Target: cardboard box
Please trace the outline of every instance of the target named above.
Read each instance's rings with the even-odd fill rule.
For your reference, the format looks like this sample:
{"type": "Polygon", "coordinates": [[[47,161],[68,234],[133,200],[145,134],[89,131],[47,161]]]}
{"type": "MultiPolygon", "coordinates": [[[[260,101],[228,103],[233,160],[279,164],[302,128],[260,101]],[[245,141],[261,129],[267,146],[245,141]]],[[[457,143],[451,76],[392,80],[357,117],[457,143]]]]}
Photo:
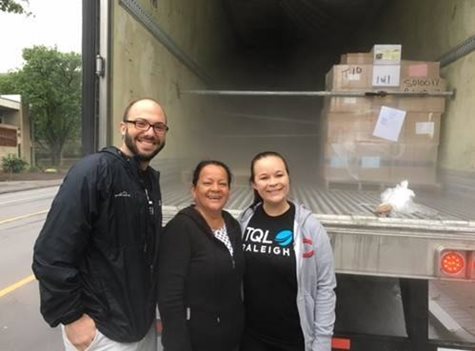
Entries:
{"type": "Polygon", "coordinates": [[[407,112],[401,136],[401,140],[407,143],[422,144],[428,144],[439,143],[440,135],[441,113],[431,112],[407,112]]]}
{"type": "Polygon", "coordinates": [[[395,183],[399,183],[403,180],[408,180],[409,184],[418,185],[437,185],[437,170],[436,166],[414,166],[410,167],[392,167],[390,173],[390,177],[391,181],[395,183]]]}
{"type": "Polygon", "coordinates": [[[324,178],[328,181],[353,182],[398,183],[407,178],[409,184],[428,185],[437,185],[437,153],[438,145],[433,143],[425,144],[401,143],[394,144],[366,143],[341,144],[335,143],[326,143],[325,151],[324,178]]]}
{"type": "MultiPolygon", "coordinates": [[[[401,65],[401,76],[406,77],[425,78],[430,77],[434,78],[440,76],[440,63],[436,61],[396,60],[390,64],[401,65]]],[[[340,65],[365,65],[378,64],[377,62],[373,62],[373,55],[372,51],[367,53],[348,53],[340,55],[340,65]]]]}
{"type": "Polygon", "coordinates": [[[340,62],[340,64],[347,64],[351,65],[355,64],[359,65],[360,64],[372,64],[373,62],[373,55],[370,51],[369,53],[349,53],[341,55],[340,62]]]}
{"type": "Polygon", "coordinates": [[[446,87],[446,81],[439,77],[439,68],[440,64],[437,62],[413,61],[402,61],[401,65],[382,65],[360,64],[352,64],[334,65],[330,71],[326,74],[326,89],[335,91],[342,90],[398,90],[412,92],[430,92],[445,91],[446,87]]]}
{"type": "Polygon", "coordinates": [[[410,184],[418,184],[433,185],[437,183],[437,167],[438,147],[438,143],[400,143],[392,145],[392,159],[390,175],[391,179],[395,182],[399,182],[402,180],[407,179],[410,184]]]}
{"type": "Polygon", "coordinates": [[[334,65],[330,71],[326,74],[326,89],[335,91],[348,90],[371,90],[372,88],[371,81],[372,83],[372,65],[334,65]]]}
{"type": "Polygon", "coordinates": [[[329,143],[325,144],[325,157],[324,176],[327,181],[346,181],[350,182],[357,181],[369,181],[373,182],[388,181],[390,174],[390,160],[391,148],[389,144],[385,144],[365,142],[359,143],[329,143]]]}
{"type": "Polygon", "coordinates": [[[377,44],[372,47],[371,53],[373,54],[373,63],[376,65],[382,65],[387,64],[392,65],[400,63],[402,54],[402,46],[399,44],[377,44]]]}
{"type": "Polygon", "coordinates": [[[378,111],[383,106],[387,106],[397,108],[399,101],[400,97],[389,95],[391,96],[379,97],[381,96],[361,97],[329,97],[324,99],[324,109],[330,112],[349,112],[358,113],[374,111],[378,111]]]}
{"type": "Polygon", "coordinates": [[[341,91],[348,90],[352,91],[393,90],[398,91],[400,78],[399,74],[400,70],[400,66],[394,66],[388,65],[384,66],[380,66],[365,64],[359,65],[334,65],[330,71],[326,74],[326,90],[335,91],[341,91]],[[374,82],[376,86],[372,86],[374,82]]]}
{"type": "Polygon", "coordinates": [[[401,65],[378,65],[374,64],[372,72],[372,86],[380,88],[398,88],[400,85],[401,69],[401,65]]]}
{"type": "Polygon", "coordinates": [[[428,77],[424,78],[406,77],[402,77],[400,84],[400,90],[406,92],[442,92],[446,91],[446,83],[445,79],[441,78],[430,78],[428,77]]]}
{"type": "MultiPolygon", "coordinates": [[[[342,143],[342,144],[367,142],[374,143],[395,143],[372,135],[379,118],[380,110],[375,109],[369,111],[357,113],[353,112],[327,112],[324,114],[326,131],[326,143],[342,143]]],[[[405,117],[399,137],[396,143],[423,143],[427,144],[434,143],[438,143],[440,138],[441,113],[427,112],[408,112],[405,117]]]]}
{"type": "Polygon", "coordinates": [[[382,98],[378,97],[346,97],[330,98],[325,101],[325,114],[327,130],[327,138],[325,148],[324,176],[327,181],[364,182],[398,183],[406,178],[410,184],[425,185],[437,185],[437,169],[438,147],[440,135],[441,113],[445,104],[445,99],[434,97],[414,98],[406,98],[390,96],[382,98]],[[372,133],[379,116],[381,106],[392,105],[396,108],[406,107],[408,110],[398,142],[392,142],[373,137],[372,133]],[[432,111],[435,105],[438,111],[432,111]]]}
{"type": "Polygon", "coordinates": [[[392,161],[390,166],[434,166],[437,164],[438,150],[439,144],[436,142],[421,143],[409,142],[392,143],[390,157],[392,161]]]}
{"type": "Polygon", "coordinates": [[[440,62],[424,61],[402,60],[401,63],[401,74],[403,77],[426,78],[436,78],[440,76],[440,62]]]}
{"type": "Polygon", "coordinates": [[[380,139],[373,137],[372,133],[378,117],[376,113],[369,111],[370,112],[359,113],[351,113],[345,112],[341,113],[335,112],[331,112],[326,115],[327,135],[326,141],[332,143],[343,143],[374,142],[380,142],[380,139]]]}
{"type": "Polygon", "coordinates": [[[387,106],[411,112],[437,112],[441,113],[445,111],[445,97],[422,97],[400,96],[389,95],[384,97],[377,96],[365,97],[329,97],[324,99],[324,110],[330,112],[348,112],[359,113],[373,111],[379,111],[382,106],[387,106]]]}
{"type": "Polygon", "coordinates": [[[408,97],[402,96],[398,98],[397,108],[410,112],[438,112],[443,113],[445,110],[445,97],[436,97],[432,96],[422,97],[408,97]]]}
{"type": "Polygon", "coordinates": [[[379,181],[387,179],[386,177],[389,176],[390,168],[390,157],[391,143],[360,142],[356,144],[356,156],[359,162],[360,179],[370,181],[379,181]]]}

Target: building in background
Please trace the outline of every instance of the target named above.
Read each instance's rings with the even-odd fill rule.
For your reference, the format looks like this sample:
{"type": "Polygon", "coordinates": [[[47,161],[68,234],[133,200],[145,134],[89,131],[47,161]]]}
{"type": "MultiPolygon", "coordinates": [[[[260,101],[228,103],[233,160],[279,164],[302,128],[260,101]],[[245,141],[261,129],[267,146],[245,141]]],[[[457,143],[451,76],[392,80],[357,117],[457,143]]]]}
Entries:
{"type": "Polygon", "coordinates": [[[30,165],[35,165],[32,137],[32,131],[27,106],[21,102],[21,95],[0,95],[0,159],[10,154],[21,158],[30,165]]]}

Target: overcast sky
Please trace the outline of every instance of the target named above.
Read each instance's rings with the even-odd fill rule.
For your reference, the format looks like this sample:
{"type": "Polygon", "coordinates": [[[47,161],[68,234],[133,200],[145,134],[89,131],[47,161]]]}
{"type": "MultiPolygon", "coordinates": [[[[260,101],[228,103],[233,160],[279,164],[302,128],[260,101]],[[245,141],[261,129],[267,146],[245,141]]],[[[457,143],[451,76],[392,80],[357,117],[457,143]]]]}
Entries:
{"type": "Polygon", "coordinates": [[[28,17],[24,15],[7,14],[0,11],[0,73],[7,72],[21,67],[23,63],[22,54],[22,49],[31,47],[35,45],[44,45],[50,47],[56,46],[60,52],[81,52],[82,0],[29,0],[29,5],[25,5],[33,14],[28,17]]]}

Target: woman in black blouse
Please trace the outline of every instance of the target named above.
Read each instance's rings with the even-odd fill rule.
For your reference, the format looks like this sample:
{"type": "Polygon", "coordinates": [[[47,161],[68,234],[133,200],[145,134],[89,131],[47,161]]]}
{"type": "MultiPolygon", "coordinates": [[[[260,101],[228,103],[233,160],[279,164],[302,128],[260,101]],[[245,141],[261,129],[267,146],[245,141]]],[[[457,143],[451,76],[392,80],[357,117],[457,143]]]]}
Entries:
{"type": "Polygon", "coordinates": [[[179,212],[168,224],[160,241],[158,295],[159,310],[163,325],[162,342],[165,351],[232,351],[237,350],[243,327],[243,307],[241,297],[241,284],[243,272],[243,259],[240,228],[238,222],[227,212],[223,210],[230,194],[231,173],[226,165],[218,161],[201,161],[194,170],[192,192],[195,203],[179,212]]]}

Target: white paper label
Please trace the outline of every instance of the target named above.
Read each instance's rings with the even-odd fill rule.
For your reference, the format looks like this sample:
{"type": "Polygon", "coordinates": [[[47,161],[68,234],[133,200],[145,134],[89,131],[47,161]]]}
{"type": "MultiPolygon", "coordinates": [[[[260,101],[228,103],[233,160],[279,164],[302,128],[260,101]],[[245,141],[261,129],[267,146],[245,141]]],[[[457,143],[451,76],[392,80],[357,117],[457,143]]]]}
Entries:
{"type": "Polygon", "coordinates": [[[373,48],[373,56],[374,64],[393,64],[397,63],[401,60],[401,56],[402,46],[399,44],[393,45],[395,44],[376,44],[373,48]]]}
{"type": "Polygon", "coordinates": [[[346,158],[338,157],[332,157],[330,161],[330,166],[333,168],[345,168],[347,164],[347,162],[346,158]]]}
{"type": "Polygon", "coordinates": [[[343,102],[346,104],[356,104],[357,100],[356,97],[345,97],[344,99],[343,97],[343,102]]]}
{"type": "Polygon", "coordinates": [[[374,65],[373,70],[372,85],[378,87],[398,87],[400,84],[400,65],[374,65]]]}
{"type": "Polygon", "coordinates": [[[376,156],[364,156],[362,157],[361,158],[361,167],[364,168],[369,168],[373,169],[380,168],[380,162],[381,164],[380,157],[376,156]]]}
{"type": "Polygon", "coordinates": [[[359,74],[348,74],[347,77],[349,81],[359,81],[361,79],[361,75],[359,74]]]}
{"type": "Polygon", "coordinates": [[[433,136],[434,134],[434,128],[435,130],[434,122],[420,122],[416,123],[416,134],[419,135],[429,135],[433,136]]]}
{"type": "Polygon", "coordinates": [[[373,132],[373,136],[377,137],[391,141],[397,142],[404,122],[405,121],[406,111],[400,110],[385,106],[382,106],[376,124],[375,128],[373,132]]]}

